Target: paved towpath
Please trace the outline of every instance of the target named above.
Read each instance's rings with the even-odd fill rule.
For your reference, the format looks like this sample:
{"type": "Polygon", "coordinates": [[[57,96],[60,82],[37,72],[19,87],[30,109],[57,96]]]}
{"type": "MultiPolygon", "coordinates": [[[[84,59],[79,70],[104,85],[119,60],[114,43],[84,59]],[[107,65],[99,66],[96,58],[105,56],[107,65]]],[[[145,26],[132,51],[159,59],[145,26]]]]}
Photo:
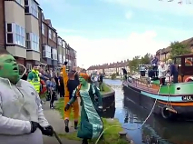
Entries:
{"type": "MultiPolygon", "coordinates": [[[[58,111],[50,109],[49,106],[49,102],[46,102],[43,106],[45,116],[48,121],[53,127],[57,134],[58,133],[65,133],[64,122],[62,118],[61,120],[61,117],[58,111]]],[[[59,144],[55,137],[53,137],[43,136],[44,140],[44,144],[59,144]]],[[[61,138],[63,144],[81,144],[81,142],[80,141],[76,141],[68,140],[64,138],[61,138]]],[[[71,125],[70,127],[70,131],[74,131],[73,128],[72,124],[69,125],[71,125]]]]}

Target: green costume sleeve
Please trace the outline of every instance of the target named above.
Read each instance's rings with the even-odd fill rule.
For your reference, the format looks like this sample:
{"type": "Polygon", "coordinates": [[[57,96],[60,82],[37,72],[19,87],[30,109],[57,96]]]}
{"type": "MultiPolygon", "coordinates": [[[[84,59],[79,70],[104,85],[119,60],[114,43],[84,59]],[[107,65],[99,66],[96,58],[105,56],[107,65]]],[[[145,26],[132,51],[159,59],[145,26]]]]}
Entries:
{"type": "Polygon", "coordinates": [[[101,94],[99,90],[96,86],[94,86],[95,88],[95,94],[98,98],[99,106],[103,106],[102,98],[101,94]]]}
{"type": "Polygon", "coordinates": [[[76,88],[73,92],[72,97],[68,103],[70,105],[71,105],[75,102],[77,98],[76,93],[77,89],[76,88]]]}

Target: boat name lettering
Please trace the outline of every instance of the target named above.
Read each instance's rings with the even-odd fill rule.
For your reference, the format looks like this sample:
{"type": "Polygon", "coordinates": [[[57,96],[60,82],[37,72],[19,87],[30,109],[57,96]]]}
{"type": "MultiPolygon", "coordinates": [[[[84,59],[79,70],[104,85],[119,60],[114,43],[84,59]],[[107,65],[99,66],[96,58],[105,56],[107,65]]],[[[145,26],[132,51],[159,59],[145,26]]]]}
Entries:
{"type": "Polygon", "coordinates": [[[182,100],[185,101],[193,101],[193,96],[182,96],[182,100]]]}

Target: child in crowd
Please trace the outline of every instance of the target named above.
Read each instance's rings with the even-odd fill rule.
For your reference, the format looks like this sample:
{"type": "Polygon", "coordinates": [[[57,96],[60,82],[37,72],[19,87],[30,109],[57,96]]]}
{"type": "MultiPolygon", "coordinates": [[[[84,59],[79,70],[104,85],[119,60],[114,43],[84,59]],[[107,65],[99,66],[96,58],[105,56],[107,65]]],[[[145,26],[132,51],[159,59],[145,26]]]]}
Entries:
{"type": "Polygon", "coordinates": [[[48,93],[50,97],[50,109],[53,109],[54,107],[54,103],[56,95],[56,83],[54,77],[53,77],[49,80],[51,81],[47,81],[48,93]]]}

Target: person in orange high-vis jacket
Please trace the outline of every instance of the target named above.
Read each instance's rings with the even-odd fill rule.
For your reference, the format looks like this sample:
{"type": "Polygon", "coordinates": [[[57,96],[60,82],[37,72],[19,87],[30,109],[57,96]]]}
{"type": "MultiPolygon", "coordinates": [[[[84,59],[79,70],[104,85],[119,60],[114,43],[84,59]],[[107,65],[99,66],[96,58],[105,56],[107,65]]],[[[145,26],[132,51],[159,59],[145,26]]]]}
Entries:
{"type": "MultiPolygon", "coordinates": [[[[70,110],[64,111],[64,116],[65,130],[68,134],[69,130],[69,120],[71,111],[73,108],[74,116],[74,128],[77,129],[78,122],[79,116],[79,104],[77,99],[73,104],[69,109],[70,110]]],[[[62,72],[61,74],[63,78],[64,86],[65,93],[64,96],[64,105],[67,105],[70,100],[70,96],[71,98],[68,86],[68,83],[69,79],[67,74],[66,67],[67,62],[66,61],[62,68],[62,72]]]]}

